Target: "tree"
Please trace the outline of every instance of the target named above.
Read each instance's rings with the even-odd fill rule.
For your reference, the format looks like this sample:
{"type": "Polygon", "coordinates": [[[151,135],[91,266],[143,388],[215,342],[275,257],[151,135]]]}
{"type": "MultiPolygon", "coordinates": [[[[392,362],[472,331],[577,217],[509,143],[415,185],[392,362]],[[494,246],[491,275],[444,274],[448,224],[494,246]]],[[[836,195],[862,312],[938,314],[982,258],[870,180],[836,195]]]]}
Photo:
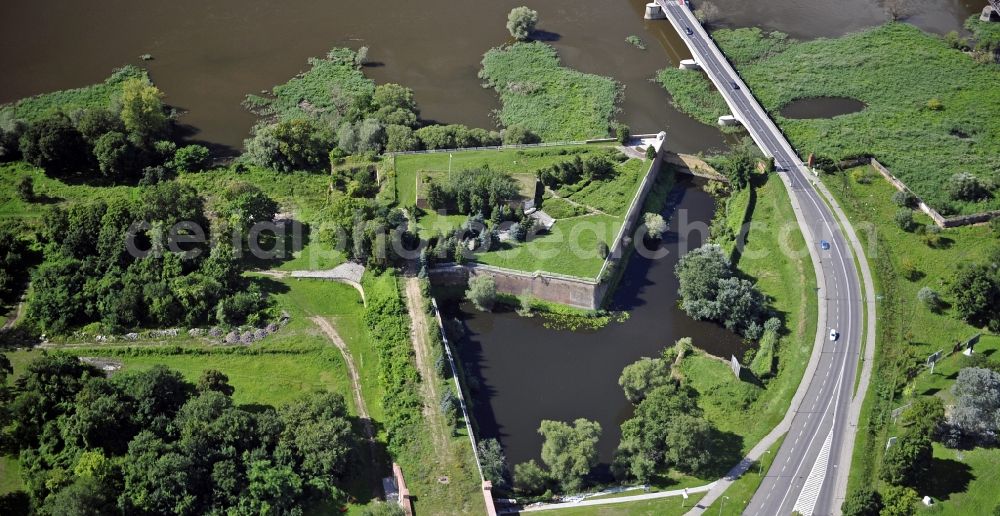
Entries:
{"type": "Polygon", "coordinates": [[[118,132],[108,132],[98,138],[95,143],[93,152],[98,164],[99,169],[103,176],[114,181],[141,175],[144,165],[142,152],[125,134],[118,132]]]}
{"type": "Polygon", "coordinates": [[[373,94],[373,102],[375,109],[375,118],[383,124],[404,126],[412,128],[417,126],[419,111],[411,89],[395,84],[390,83],[377,86],[373,94]]]}
{"type": "Polygon", "coordinates": [[[901,208],[912,208],[916,205],[917,199],[913,194],[904,190],[894,192],[892,196],[892,202],[901,208]]]}
{"type": "Polygon", "coordinates": [[[88,142],[92,143],[96,142],[98,138],[110,132],[115,132],[126,133],[126,128],[118,114],[106,109],[87,109],[78,118],[76,124],[77,128],[88,142]]]}
{"type": "Polygon", "coordinates": [[[125,483],[118,504],[125,513],[154,514],[196,514],[197,496],[192,490],[196,485],[191,475],[193,471],[191,459],[177,452],[175,446],[167,443],[149,431],[143,431],[134,438],[129,445],[128,460],[122,463],[122,472],[125,483]]]}
{"type": "Polygon", "coordinates": [[[343,397],[335,393],[318,391],[303,396],[284,406],[279,412],[284,425],[276,453],[277,457],[286,457],[286,463],[293,465],[305,481],[315,487],[321,486],[329,491],[336,481],[346,478],[356,454],[357,442],[343,397]]]}
{"type": "MultiPolygon", "coordinates": [[[[679,280],[680,285],[679,292],[684,304],[714,299],[719,279],[723,279],[731,277],[730,263],[721,248],[714,244],[708,244],[692,251],[682,257],[675,269],[675,273],[679,280]]],[[[684,309],[690,313],[689,308],[684,309]]]]}
{"type": "Polygon", "coordinates": [[[741,189],[748,186],[750,178],[755,171],[759,154],[752,140],[745,138],[726,156],[721,168],[721,172],[728,178],[735,189],[741,189]]]}
{"type": "Polygon", "coordinates": [[[495,280],[491,275],[476,275],[469,280],[469,287],[465,294],[468,299],[473,303],[476,308],[482,311],[491,311],[496,303],[497,297],[497,290],[495,280]]]}
{"type": "Polygon", "coordinates": [[[668,226],[662,215],[655,213],[647,213],[644,214],[644,224],[646,228],[646,236],[651,240],[659,240],[666,233],[668,226]]]}
{"type": "Polygon", "coordinates": [[[46,499],[42,508],[42,514],[73,516],[99,516],[117,513],[116,494],[113,489],[98,480],[91,477],[78,477],[66,487],[52,494],[46,499]]]}
{"type": "Polygon", "coordinates": [[[862,486],[849,493],[842,505],[842,512],[844,516],[878,516],[883,507],[880,494],[870,486],[862,486]]]}
{"type": "Polygon", "coordinates": [[[937,313],[942,307],[942,302],[937,292],[926,286],[924,286],[918,291],[917,298],[923,304],[930,310],[937,313]]]}
{"type": "Polygon", "coordinates": [[[960,172],[955,174],[948,180],[947,189],[950,196],[953,200],[968,201],[977,201],[989,196],[990,192],[982,180],[972,174],[965,172],[960,172]]]}
{"type": "Polygon", "coordinates": [[[703,474],[712,461],[713,443],[716,431],[712,424],[703,418],[685,414],[679,414],[671,419],[665,440],[666,450],[666,461],[682,472],[697,475],[703,474]]]}
{"type": "Polygon", "coordinates": [[[629,126],[623,123],[617,122],[613,125],[614,134],[619,143],[623,145],[627,144],[631,136],[629,126]]]}
{"type": "Polygon", "coordinates": [[[508,145],[531,144],[540,142],[541,140],[537,135],[525,127],[518,125],[509,125],[502,131],[501,136],[503,145],[508,145]]]}
{"type": "Polygon", "coordinates": [[[299,502],[303,493],[304,484],[302,478],[294,472],[292,468],[284,465],[277,465],[268,460],[258,460],[251,463],[247,472],[248,484],[247,488],[248,496],[240,500],[239,504],[240,512],[244,514],[290,514],[293,509],[300,509],[299,502]]]}
{"type": "Polygon", "coordinates": [[[883,508],[880,513],[880,516],[910,516],[915,513],[915,508],[920,501],[920,497],[914,489],[904,486],[900,486],[888,485],[883,488],[881,493],[883,504],[883,508]]]}
{"type": "Polygon", "coordinates": [[[694,12],[697,19],[704,24],[708,24],[716,22],[721,18],[721,10],[714,4],[708,1],[699,2],[699,7],[694,12]]]}
{"type": "Polygon", "coordinates": [[[35,123],[28,127],[20,139],[20,151],[27,162],[45,170],[47,174],[58,177],[62,177],[90,170],[92,166],[90,150],[83,136],[72,124],[67,116],[60,112],[35,123]]]}
{"type": "Polygon", "coordinates": [[[975,443],[988,444],[995,443],[1000,429],[1000,373],[989,369],[968,367],[960,370],[958,377],[952,387],[952,392],[955,397],[955,405],[949,416],[949,424],[975,443]]]}
{"type": "Polygon", "coordinates": [[[331,138],[320,127],[317,122],[311,119],[298,118],[290,120],[283,120],[274,124],[255,127],[253,138],[245,141],[247,159],[255,165],[284,172],[296,170],[313,170],[326,166],[329,153],[332,147],[331,138]]]}
{"type": "Polygon", "coordinates": [[[35,197],[33,176],[24,176],[17,184],[17,190],[18,196],[22,201],[29,202],[33,201],[35,197]]]}
{"type": "Polygon", "coordinates": [[[656,149],[654,145],[648,145],[645,151],[645,156],[647,160],[652,160],[656,158],[657,153],[656,149]]]}
{"type": "Polygon", "coordinates": [[[670,371],[671,365],[665,359],[643,357],[638,361],[628,365],[624,368],[618,382],[624,391],[627,399],[634,404],[638,404],[644,399],[647,392],[671,382],[670,371]]]}
{"type": "Polygon", "coordinates": [[[531,496],[540,494],[545,491],[550,479],[548,474],[533,459],[527,462],[516,464],[514,470],[514,487],[516,491],[531,496]]]}
{"type": "Polygon", "coordinates": [[[500,445],[496,439],[484,439],[478,443],[477,447],[483,471],[484,477],[491,482],[494,487],[503,488],[508,485],[508,475],[506,458],[500,445]]]}
{"type": "Polygon", "coordinates": [[[387,125],[385,129],[386,135],[385,151],[390,152],[401,152],[419,150],[420,146],[420,142],[412,128],[402,125],[387,125]]]}
{"type": "Polygon", "coordinates": [[[912,434],[927,437],[933,439],[938,433],[944,421],[945,411],[943,400],[935,396],[925,396],[917,399],[903,412],[899,424],[912,434]]]}
{"type": "Polygon", "coordinates": [[[506,26],[512,37],[518,40],[523,41],[528,40],[535,29],[538,21],[538,15],[537,11],[532,10],[527,7],[516,7],[510,11],[506,26]]]}
{"type": "Polygon", "coordinates": [[[208,164],[209,153],[208,149],[200,145],[187,145],[177,150],[174,154],[171,164],[173,168],[179,171],[186,171],[190,172],[202,170],[208,164]]]}
{"type": "Polygon", "coordinates": [[[120,117],[130,137],[138,144],[145,146],[151,146],[152,142],[165,134],[168,122],[162,101],[163,95],[160,90],[142,78],[133,78],[125,81],[122,85],[122,91],[120,99],[121,107],[120,117]]]}
{"type": "Polygon", "coordinates": [[[954,306],[959,316],[970,323],[977,326],[997,325],[1000,315],[1000,280],[997,273],[989,266],[982,264],[977,264],[960,269],[951,286],[951,292],[955,299],[954,306]]]}
{"type": "Polygon", "coordinates": [[[881,478],[890,484],[914,487],[929,471],[932,459],[932,448],[930,439],[924,436],[907,433],[900,437],[884,454],[881,470],[881,478]]]}
{"type": "Polygon", "coordinates": [[[213,369],[208,369],[203,371],[197,384],[197,390],[202,393],[212,391],[221,393],[227,396],[232,396],[234,389],[229,383],[229,377],[220,371],[213,369]]]}
{"type": "Polygon", "coordinates": [[[366,118],[359,123],[357,127],[357,152],[364,154],[380,154],[386,143],[386,136],[385,129],[381,122],[375,119],[366,118]]]}
{"type": "Polygon", "coordinates": [[[558,480],[565,492],[574,492],[582,486],[584,478],[597,463],[596,445],[601,432],[601,424],[580,418],[573,422],[573,426],[557,421],[543,420],[538,431],[544,438],[541,454],[543,462],[548,466],[552,476],[558,480]]]}
{"type": "Polygon", "coordinates": [[[909,4],[909,0],[885,0],[883,5],[887,16],[892,21],[898,21],[910,15],[911,11],[911,7],[909,4]]]}

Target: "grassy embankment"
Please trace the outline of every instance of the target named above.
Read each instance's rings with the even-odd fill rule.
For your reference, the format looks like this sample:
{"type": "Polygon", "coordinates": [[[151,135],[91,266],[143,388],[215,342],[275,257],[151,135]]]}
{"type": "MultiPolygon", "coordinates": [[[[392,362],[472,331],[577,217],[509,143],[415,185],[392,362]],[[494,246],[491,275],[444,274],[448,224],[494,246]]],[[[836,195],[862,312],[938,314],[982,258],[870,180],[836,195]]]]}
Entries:
{"type": "MultiPolygon", "coordinates": [[[[857,229],[873,272],[878,296],[877,352],[872,379],[863,409],[852,465],[850,489],[875,484],[886,440],[894,434],[889,412],[919,395],[945,395],[951,379],[947,359],[932,377],[924,371],[911,382],[907,376],[908,371],[918,370],[927,356],[941,349],[950,349],[955,342],[968,338],[981,331],[959,319],[948,305],[954,300],[948,290],[957,264],[981,262],[996,241],[987,226],[970,226],[948,230],[942,233],[944,245],[934,248],[925,244],[919,235],[902,231],[892,220],[897,208],[890,200],[894,189],[885,181],[877,180],[869,184],[858,184],[847,171],[833,176],[826,176],[825,181],[857,229]],[[917,292],[926,285],[938,292],[947,306],[939,314],[931,311],[917,300],[917,292]],[[912,280],[905,277],[904,271],[911,266],[917,268],[912,280]]],[[[969,499],[981,498],[996,490],[979,491],[985,484],[978,481],[969,485],[964,497],[969,499]]],[[[998,459],[997,450],[977,450],[972,456],[986,455],[998,459]]],[[[928,224],[931,220],[919,213],[915,218],[918,223],[928,224]]],[[[998,340],[984,337],[984,346],[998,340]]],[[[956,500],[963,499],[956,493],[951,495],[956,500]]],[[[940,504],[947,508],[950,501],[940,504]]]]}
{"type": "MultiPolygon", "coordinates": [[[[699,403],[708,418],[723,431],[731,432],[742,439],[741,450],[745,453],[780,422],[800,381],[811,353],[816,331],[817,301],[815,291],[816,282],[813,267],[795,218],[785,187],[776,175],[757,176],[753,203],[748,208],[751,224],[743,251],[737,262],[740,273],[755,280],[763,293],[770,297],[772,306],[784,323],[784,331],[779,341],[777,375],[763,382],[762,386],[735,378],[727,362],[699,353],[686,357],[682,363],[682,371],[687,380],[700,394],[699,403]]],[[[735,205],[740,203],[740,196],[750,194],[737,194],[735,205]]]]}
{"type": "Polygon", "coordinates": [[[148,75],[145,70],[134,66],[125,66],[114,71],[104,82],[84,87],[43,94],[23,99],[13,103],[0,106],[0,120],[9,119],[19,119],[29,122],[37,121],[60,111],[68,115],[78,110],[110,107],[116,98],[121,92],[123,83],[129,79],[138,78],[149,81],[148,75]]]}
{"type": "MultiPolygon", "coordinates": [[[[542,207],[547,210],[548,202],[554,202],[556,214],[570,216],[557,221],[550,234],[545,234],[526,244],[504,243],[500,250],[478,255],[476,259],[482,263],[529,272],[539,270],[588,278],[596,277],[604,263],[597,250],[598,239],[610,245],[620,228],[626,211],[648,169],[648,160],[632,159],[616,166],[618,174],[612,179],[564,187],[556,194],[590,209],[590,213],[579,215],[567,208],[570,203],[551,198],[542,207]]],[[[396,156],[395,168],[399,203],[404,206],[414,205],[426,177],[447,173],[450,158],[453,173],[466,169],[486,167],[511,173],[515,176],[533,178],[536,170],[598,150],[607,149],[606,145],[572,146],[518,150],[457,151],[449,155],[444,153],[396,156]]],[[[419,218],[419,228],[423,236],[433,235],[439,230],[446,233],[466,220],[465,215],[442,215],[428,211],[419,218]]],[[[534,191],[523,188],[522,194],[528,196],[534,191]]],[[[533,184],[533,181],[522,181],[522,185],[533,184]]]]}
{"type": "Polygon", "coordinates": [[[575,140],[604,137],[609,134],[610,125],[617,111],[616,105],[621,95],[622,86],[610,78],[584,73],[562,66],[554,48],[542,42],[532,42],[491,49],[484,55],[480,77],[500,94],[502,107],[496,117],[505,126],[517,125],[532,131],[546,141],[575,140]]]}
{"type": "Polygon", "coordinates": [[[1000,67],[980,63],[950,46],[947,41],[906,24],[892,23],[839,38],[797,42],[747,29],[716,31],[713,35],[763,105],[803,156],[813,153],[835,159],[872,154],[919,195],[943,213],[970,213],[1000,208],[998,196],[977,203],[951,200],[944,185],[955,172],[969,172],[991,181],[1000,167],[1000,67]],[[782,117],[778,110],[793,100],[814,97],[851,97],[867,104],[863,111],[827,119],[794,120],[782,117]]]}
{"type": "Polygon", "coordinates": [[[568,508],[552,511],[553,515],[563,516],[680,516],[692,509],[704,495],[703,493],[690,494],[688,500],[683,500],[680,496],[617,504],[568,508]]]}

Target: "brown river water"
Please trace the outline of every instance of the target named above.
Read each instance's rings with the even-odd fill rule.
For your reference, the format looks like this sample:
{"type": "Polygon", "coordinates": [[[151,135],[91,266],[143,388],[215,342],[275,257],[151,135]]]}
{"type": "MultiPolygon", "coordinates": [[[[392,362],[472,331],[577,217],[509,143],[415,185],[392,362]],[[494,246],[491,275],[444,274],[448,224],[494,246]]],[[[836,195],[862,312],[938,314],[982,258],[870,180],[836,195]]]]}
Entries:
{"type": "MultiPolygon", "coordinates": [[[[43,92],[83,86],[103,80],[112,70],[149,52],[154,58],[145,65],[171,105],[184,110],[182,122],[192,128],[192,138],[236,151],[256,119],[239,105],[245,95],[271,88],[306,68],[309,56],[323,56],[331,46],[369,46],[372,65],[365,70],[377,82],[397,82],[413,89],[425,119],[493,128],[490,112],[500,107],[493,91],[482,88],[477,73],[483,52],[510,40],[504,25],[507,12],[525,0],[478,2],[451,0],[352,2],[341,0],[175,0],[161,3],[148,0],[4,0],[0,5],[0,104],[43,92]]],[[[720,356],[739,352],[740,341],[714,324],[694,322],[678,311],[673,267],[677,253],[661,261],[633,258],[611,305],[631,312],[631,319],[597,331],[573,332],[544,329],[540,319],[522,319],[513,314],[478,314],[462,309],[471,336],[460,344],[459,353],[481,384],[473,402],[482,437],[499,437],[512,463],[538,457],[541,441],[536,432],[541,419],[593,418],[605,428],[598,447],[602,461],[608,461],[619,438],[618,426],[632,411],[616,382],[623,366],[643,356],[653,356],[680,336],[692,336],[696,344],[720,356]]],[[[668,95],[650,80],[656,71],[690,55],[667,21],[643,21],[643,0],[547,0],[528,4],[540,12],[540,27],[568,67],[614,77],[626,86],[620,118],[636,132],[668,131],[670,149],[683,153],[723,148],[727,142],[715,128],[700,124],[670,107],[668,95]],[[640,36],[649,48],[643,52],[624,42],[630,34],[640,36]]],[[[886,21],[878,0],[774,0],[770,1],[714,0],[724,13],[719,24],[781,30],[801,39],[836,36],[886,21]]],[[[911,0],[913,23],[936,33],[959,29],[965,18],[985,5],[981,0],[911,0]]],[[[711,220],[713,200],[686,182],[675,189],[676,206],[689,211],[690,220],[711,220]]],[[[700,235],[677,237],[696,243],[700,235]]]]}
{"type": "MultiPolygon", "coordinates": [[[[0,104],[47,91],[84,86],[104,79],[114,67],[138,62],[138,55],[151,54],[155,60],[144,63],[171,104],[187,112],[181,120],[197,132],[193,138],[225,146],[240,147],[255,119],[239,105],[244,97],[283,82],[305,68],[308,57],[321,56],[332,46],[369,46],[373,66],[366,71],[377,82],[396,82],[413,88],[425,119],[493,128],[490,112],[500,106],[493,91],[482,88],[477,73],[483,52],[510,40],[504,25],[507,12],[525,0],[470,2],[447,0],[352,2],[341,0],[174,0],[166,3],[147,0],[102,0],[87,2],[71,0],[5,0],[0,7],[0,104]]],[[[655,71],[689,55],[667,21],[644,22],[642,0],[548,0],[530,5],[541,13],[539,29],[545,31],[568,67],[615,77],[626,86],[621,118],[637,132],[671,131],[671,148],[683,152],[723,147],[721,134],[671,109],[663,89],[649,81],[655,71]],[[625,43],[626,36],[639,35],[649,47],[644,52],[625,43]]],[[[797,37],[833,36],[884,21],[884,15],[876,0],[776,0],[769,2],[714,0],[723,11],[722,25],[756,25],[786,31],[797,37]]],[[[963,0],[913,0],[915,22],[932,31],[956,30],[967,15],[983,6],[963,0]]]]}

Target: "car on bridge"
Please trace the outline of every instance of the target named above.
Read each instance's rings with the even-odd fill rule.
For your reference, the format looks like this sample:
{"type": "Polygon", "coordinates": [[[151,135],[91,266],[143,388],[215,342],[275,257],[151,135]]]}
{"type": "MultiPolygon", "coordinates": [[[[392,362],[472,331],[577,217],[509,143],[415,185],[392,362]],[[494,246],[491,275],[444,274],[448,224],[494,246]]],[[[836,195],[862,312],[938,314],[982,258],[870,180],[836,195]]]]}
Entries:
{"type": "Polygon", "coordinates": [[[740,88],[736,81],[730,81],[730,86],[731,84],[732,89],[737,90],[741,89],[740,88]]]}
{"type": "Polygon", "coordinates": [[[689,27],[685,27],[685,31],[688,36],[693,35],[693,30],[689,27]]]}

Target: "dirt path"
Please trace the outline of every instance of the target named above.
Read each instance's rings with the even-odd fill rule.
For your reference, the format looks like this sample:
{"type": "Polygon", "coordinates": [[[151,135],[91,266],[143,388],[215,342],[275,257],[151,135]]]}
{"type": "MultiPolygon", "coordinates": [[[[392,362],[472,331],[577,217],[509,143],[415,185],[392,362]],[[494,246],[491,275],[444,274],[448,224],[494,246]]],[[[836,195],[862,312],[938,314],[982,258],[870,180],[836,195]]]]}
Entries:
{"type": "Polygon", "coordinates": [[[422,380],[421,385],[424,398],[424,414],[428,421],[432,436],[435,449],[435,456],[443,457],[447,450],[448,439],[444,432],[446,426],[439,408],[441,398],[431,360],[432,354],[426,315],[422,309],[422,298],[419,281],[416,277],[406,277],[405,282],[406,302],[411,322],[411,338],[414,348],[416,363],[422,380]]]}
{"type": "Polygon", "coordinates": [[[373,463],[377,456],[373,425],[362,393],[359,373],[349,349],[330,322],[321,316],[314,316],[310,319],[325,333],[342,354],[351,380],[352,392],[359,418],[363,425],[365,434],[371,450],[373,463]]]}
{"type": "Polygon", "coordinates": [[[12,328],[21,318],[23,314],[25,303],[22,301],[17,305],[15,310],[12,315],[7,318],[3,325],[3,329],[6,330],[12,328]]]}
{"type": "MultiPolygon", "coordinates": [[[[549,192],[552,197],[563,200],[574,206],[582,208],[588,211],[587,215],[600,214],[605,215],[609,215],[603,211],[585,204],[579,203],[567,197],[563,197],[559,195],[556,191],[550,188],[546,187],[546,191],[549,192]]],[[[544,210],[544,203],[543,205],[543,212],[544,210]]]]}

